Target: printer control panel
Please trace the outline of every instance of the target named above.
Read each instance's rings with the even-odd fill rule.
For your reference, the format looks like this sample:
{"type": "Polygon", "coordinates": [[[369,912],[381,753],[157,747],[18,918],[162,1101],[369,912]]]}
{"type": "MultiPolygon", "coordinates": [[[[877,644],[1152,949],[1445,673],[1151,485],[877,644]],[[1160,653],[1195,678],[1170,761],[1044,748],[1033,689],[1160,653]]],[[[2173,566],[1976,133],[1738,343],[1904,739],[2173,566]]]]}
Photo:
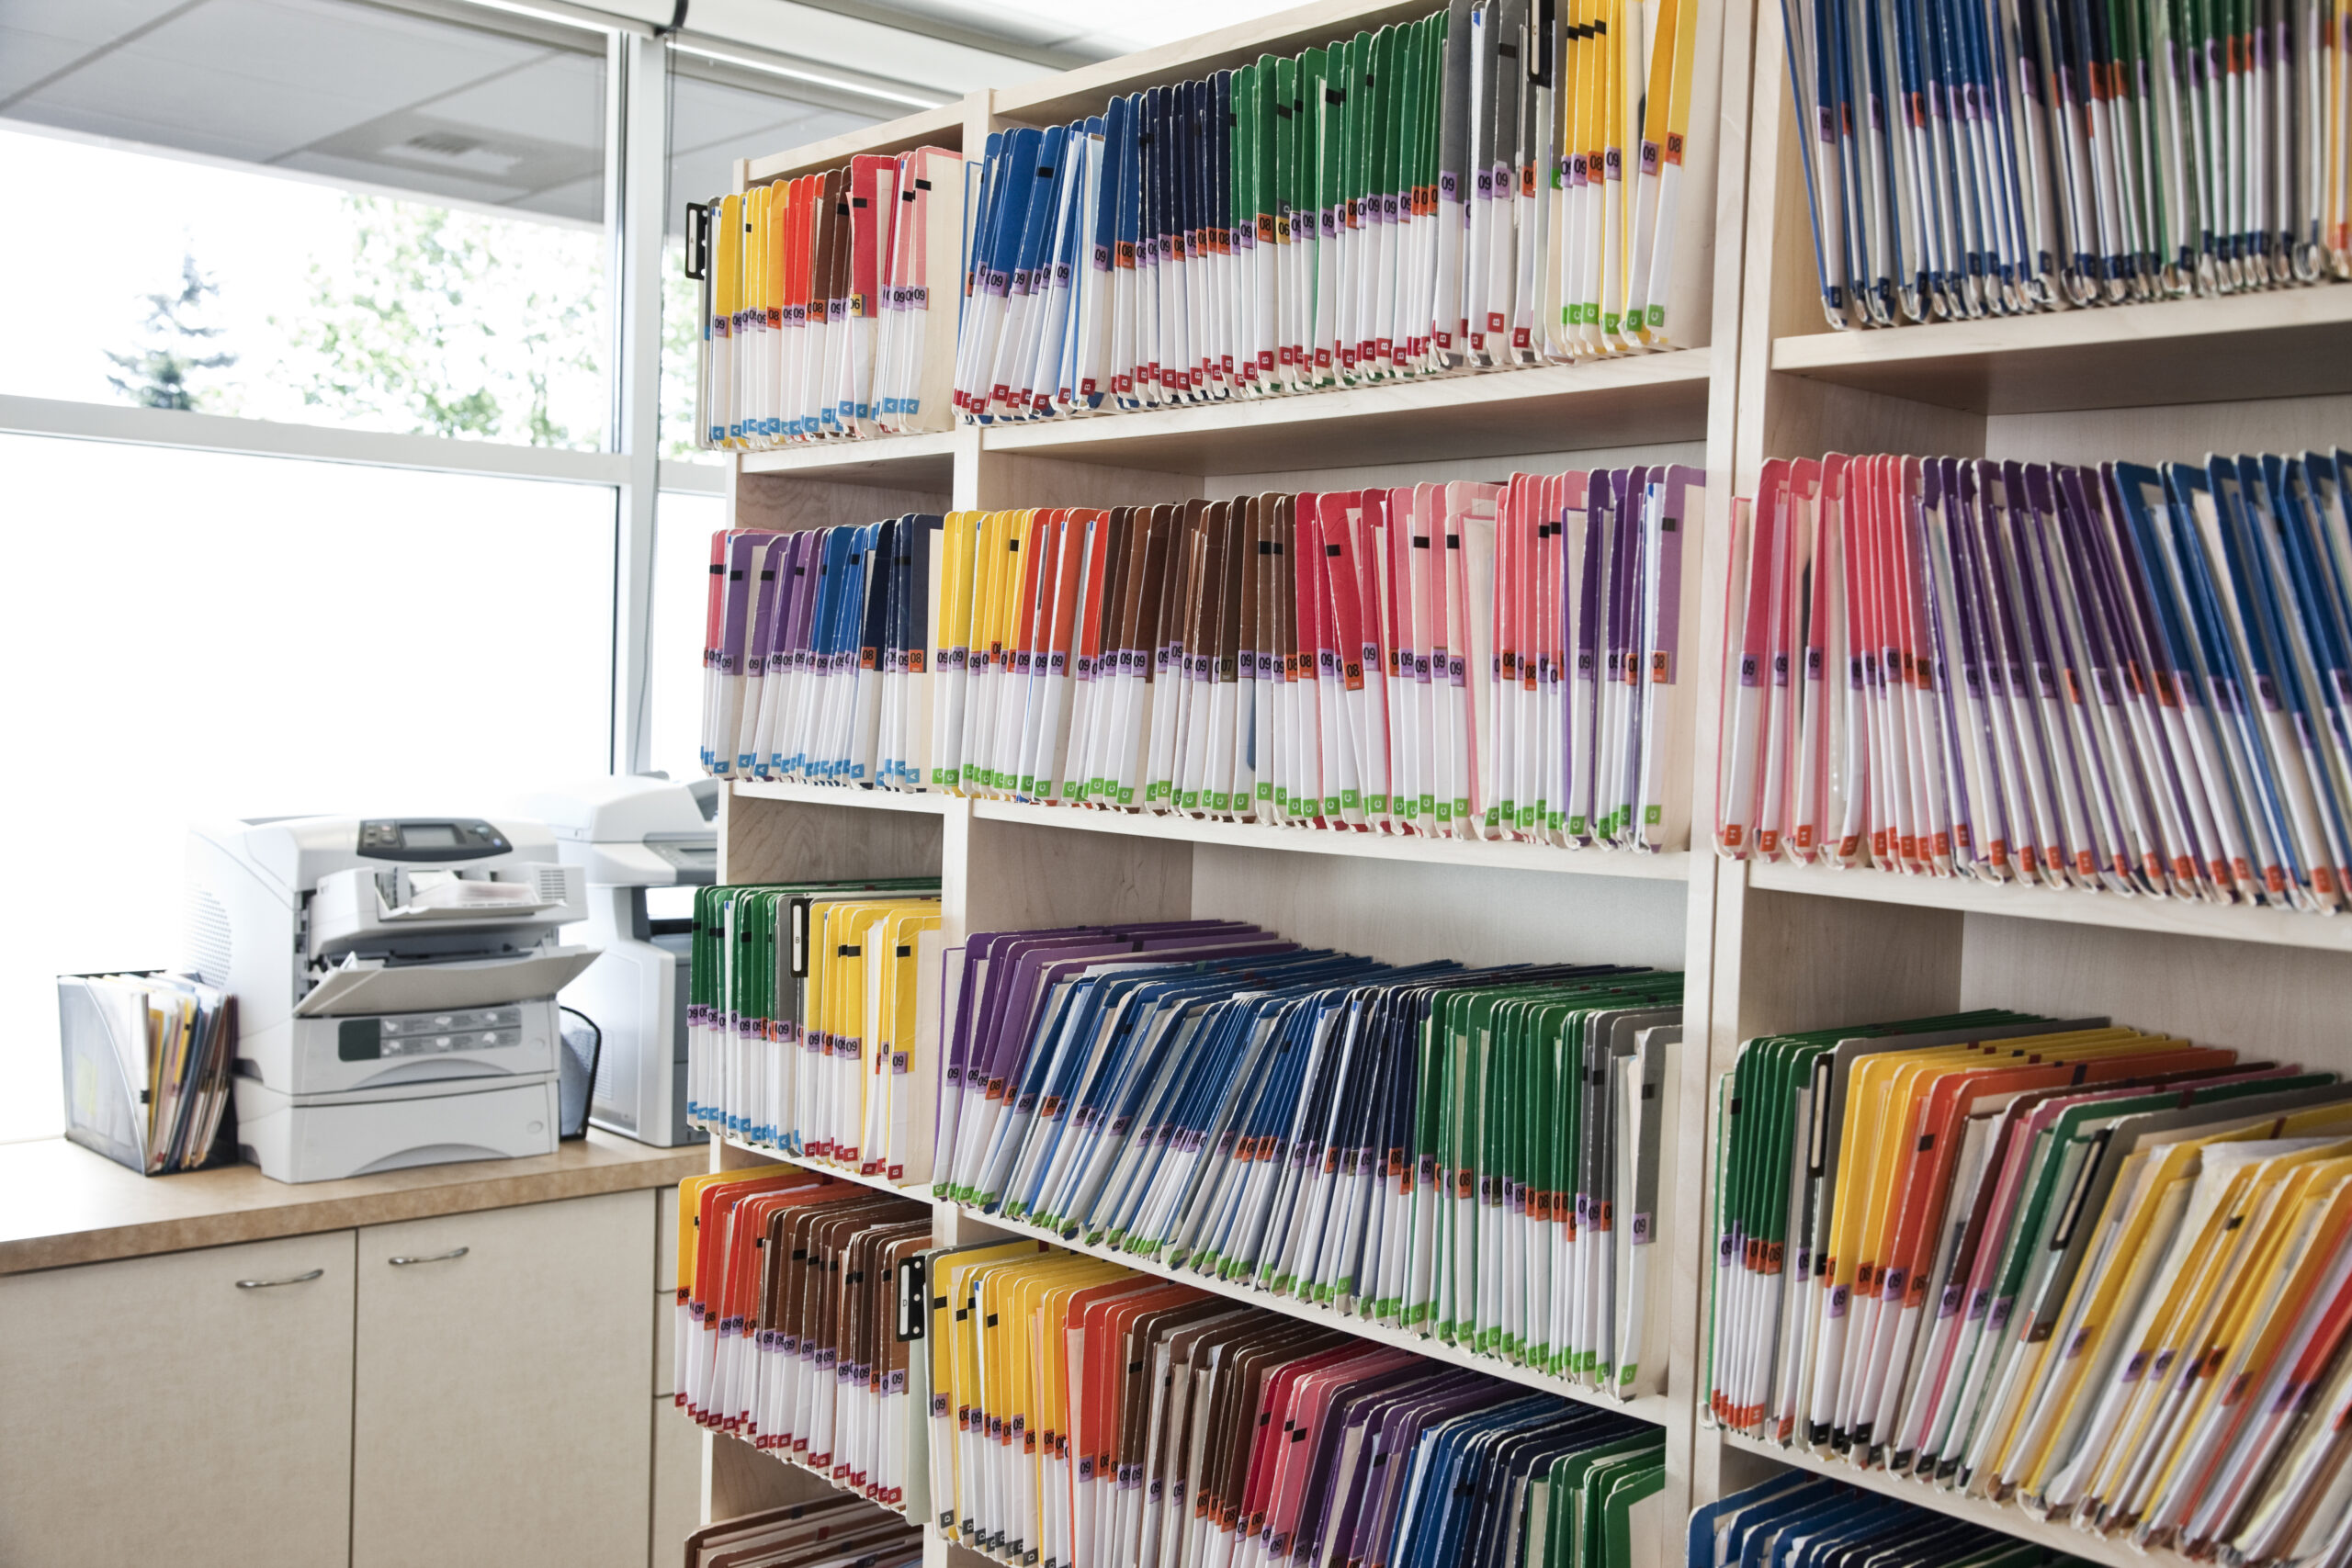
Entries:
{"type": "Polygon", "coordinates": [[[523,1043],[522,1009],[510,1006],[341,1020],[337,1031],[337,1055],[345,1062],[406,1059],[514,1046],[523,1043]]]}
{"type": "Polygon", "coordinates": [[[360,824],[356,853],[365,858],[426,863],[475,860],[509,852],[512,846],[496,826],[483,819],[401,818],[363,820],[360,824]]]}

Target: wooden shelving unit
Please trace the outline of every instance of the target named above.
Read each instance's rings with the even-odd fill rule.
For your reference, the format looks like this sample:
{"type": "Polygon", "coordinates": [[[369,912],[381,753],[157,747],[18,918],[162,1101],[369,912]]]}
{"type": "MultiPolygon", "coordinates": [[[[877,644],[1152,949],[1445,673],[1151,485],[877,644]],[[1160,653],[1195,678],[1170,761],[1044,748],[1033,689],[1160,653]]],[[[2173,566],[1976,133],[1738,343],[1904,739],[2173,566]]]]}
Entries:
{"type": "MultiPolygon", "coordinates": [[[[1709,478],[1684,657],[1697,684],[1690,784],[1698,835],[1689,851],[1651,856],[1263,827],[1021,803],[740,783],[722,800],[722,878],[938,874],[950,942],[974,931],[1116,919],[1227,916],[1396,961],[1602,959],[1682,968],[1688,976],[1667,1232],[1668,1286],[1654,1308],[1668,1351],[1665,1388],[1630,1406],[1668,1431],[1667,1519],[1783,1467],[1811,1468],[2105,1563],[2142,1558],[2129,1548],[2001,1507],[1722,1433],[1702,1417],[1710,1129],[1714,1081],[1755,1033],[1994,1004],[2128,1022],[2351,1069],[2352,919],[1718,860],[1704,837],[1714,796],[1726,517],[1768,457],[1907,450],[2065,462],[2340,443],[2352,432],[2352,288],[2334,288],[1865,333],[1830,333],[1821,316],[1777,10],[1716,0],[1702,13],[1702,92],[1681,254],[1694,258],[1675,309],[1694,346],[1624,359],[754,455],[729,465],[730,514],[746,525],[801,527],[953,507],[1136,503],[1639,460],[1702,463],[1709,478]]],[[[743,166],[754,181],[925,141],[978,151],[989,130],[1098,111],[1107,96],[1426,13],[1433,4],[1318,3],[743,166]]],[[[734,1457],[711,1468],[710,1506],[721,1516],[778,1495],[760,1467],[734,1457]]],[[[1037,1232],[942,1201],[933,1205],[942,1240],[1037,1232]]],[[[1679,1522],[1642,1544],[1644,1568],[1680,1562],[1679,1522]]],[[[1322,1309],[1241,1291],[1252,1303],[1331,1321],[1322,1309]]],[[[720,1144],[723,1167],[777,1156],[720,1144]]],[[[1471,1356],[1464,1364],[1574,1393],[1471,1356]]]]}
{"type": "MultiPolygon", "coordinates": [[[[1774,457],[1892,451],[2074,462],[2340,445],[2352,417],[2352,289],[2337,286],[1866,332],[1830,332],[1823,320],[1779,20],[1767,13],[1755,49],[1744,285],[1732,459],[1736,492],[1751,493],[1763,462],[1774,457]]],[[[1764,1032],[1996,1004],[2076,1017],[2090,1014],[2312,1065],[2352,1069],[2352,1050],[2335,1021],[2352,998],[2352,921],[2290,911],[1851,871],[1716,862],[1705,1075],[1709,1086],[1734,1064],[1740,1042],[1764,1032]]],[[[2103,1563],[2164,1562],[2167,1558],[1987,1502],[1734,1435],[1694,1424],[1692,1497],[1711,1499],[1786,1467],[1809,1469],[2103,1563]]],[[[1693,784],[1702,820],[1714,795],[1715,736],[1702,725],[1693,784]]],[[[1724,570],[1720,538],[1712,542],[1708,579],[1718,594],[1724,570]]],[[[1704,1399],[1697,1386],[1677,1385],[1677,1399],[1704,1399]]],[[[1720,660],[1721,626],[1706,634],[1720,660]]]]}

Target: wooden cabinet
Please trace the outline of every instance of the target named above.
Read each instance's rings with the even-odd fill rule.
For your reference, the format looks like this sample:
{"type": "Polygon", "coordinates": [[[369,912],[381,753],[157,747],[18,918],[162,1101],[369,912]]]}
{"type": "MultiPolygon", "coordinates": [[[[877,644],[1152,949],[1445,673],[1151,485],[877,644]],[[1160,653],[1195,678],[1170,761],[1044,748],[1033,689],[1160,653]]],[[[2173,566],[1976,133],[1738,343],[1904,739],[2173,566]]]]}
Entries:
{"type": "MultiPolygon", "coordinates": [[[[67,1562],[169,1562],[173,1568],[397,1568],[498,1563],[503,1568],[646,1568],[655,1487],[654,1369],[656,1195],[639,1190],[0,1277],[0,1566],[31,1568],[67,1562]]],[[[696,1464],[674,1449],[668,1456],[668,1512],[692,1519],[696,1464]]]]}
{"type": "Polygon", "coordinates": [[[638,1568],[648,1557],[651,1450],[646,1403],[652,1384],[654,1203],[650,1193],[636,1191],[367,1227],[357,1233],[358,1284],[352,1427],[352,1568],[402,1568],[411,1563],[638,1568]]]}
{"type": "Polygon", "coordinates": [[[349,1230],[0,1277],[0,1564],[169,1562],[175,1568],[311,1568],[345,1562],[350,1529],[355,1236],[349,1230]]]}

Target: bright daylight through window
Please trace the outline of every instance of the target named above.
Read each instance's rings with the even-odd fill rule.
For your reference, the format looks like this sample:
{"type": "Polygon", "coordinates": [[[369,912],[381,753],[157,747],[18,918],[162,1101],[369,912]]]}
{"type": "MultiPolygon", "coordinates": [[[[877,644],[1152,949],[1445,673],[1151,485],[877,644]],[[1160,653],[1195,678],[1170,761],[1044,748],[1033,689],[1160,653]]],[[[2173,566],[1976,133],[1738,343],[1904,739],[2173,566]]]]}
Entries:
{"type": "Polygon", "coordinates": [[[694,446],[698,286],[681,274],[685,205],[731,188],[738,164],[1264,9],[1258,0],[1138,0],[1110,21],[1071,0],[887,0],[809,8],[790,29],[735,4],[695,4],[685,31],[657,34],[640,0],[9,0],[0,6],[0,205],[21,241],[0,254],[0,471],[8,475],[13,570],[0,584],[0,655],[44,678],[0,688],[0,722],[17,740],[6,795],[37,877],[65,901],[0,923],[0,1140],[46,1135],[59,1125],[53,976],[178,961],[181,840],[190,820],[271,811],[496,810],[522,793],[616,767],[694,771],[706,540],[722,518],[718,456],[694,446]]]}
{"type": "Polygon", "coordinates": [[[245,0],[85,8],[53,1],[5,13],[49,31],[0,31],[0,113],[24,125],[0,129],[0,203],[17,214],[67,214],[115,191],[106,243],[78,248],[66,266],[50,246],[26,244],[0,251],[0,283],[12,299],[43,299],[45,309],[0,314],[0,393],[154,407],[368,430],[594,450],[608,446],[613,352],[605,225],[605,39],[589,31],[517,36],[354,4],[263,5],[245,0]],[[121,7],[155,14],[155,26],[103,48],[96,37],[121,7]],[[66,66],[39,71],[42,40],[74,50],[66,66]],[[380,69],[341,70],[351,60],[380,62],[380,69]]]}

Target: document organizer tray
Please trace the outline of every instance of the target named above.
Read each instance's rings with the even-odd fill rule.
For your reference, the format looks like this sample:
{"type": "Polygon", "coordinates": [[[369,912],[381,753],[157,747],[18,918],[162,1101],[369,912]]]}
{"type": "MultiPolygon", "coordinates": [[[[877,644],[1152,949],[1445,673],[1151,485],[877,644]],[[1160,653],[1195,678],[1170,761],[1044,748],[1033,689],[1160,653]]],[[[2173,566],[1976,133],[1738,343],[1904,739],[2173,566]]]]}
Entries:
{"type": "MultiPolygon", "coordinates": [[[[176,1171],[147,1171],[140,1130],[146,1114],[143,1086],[130,1076],[132,1062],[144,1062],[147,1047],[145,1040],[117,1040],[114,1024],[94,996],[91,982],[99,976],[62,976],[58,977],[61,1057],[66,1138],[145,1176],[176,1171]]],[[[202,1156],[178,1169],[198,1169],[235,1160],[234,1104],[222,1106],[220,1127],[202,1156]]],[[[108,974],[157,976],[162,971],[112,971],[108,974]]],[[[233,1016],[224,1025],[233,1028],[233,1016]]]]}

